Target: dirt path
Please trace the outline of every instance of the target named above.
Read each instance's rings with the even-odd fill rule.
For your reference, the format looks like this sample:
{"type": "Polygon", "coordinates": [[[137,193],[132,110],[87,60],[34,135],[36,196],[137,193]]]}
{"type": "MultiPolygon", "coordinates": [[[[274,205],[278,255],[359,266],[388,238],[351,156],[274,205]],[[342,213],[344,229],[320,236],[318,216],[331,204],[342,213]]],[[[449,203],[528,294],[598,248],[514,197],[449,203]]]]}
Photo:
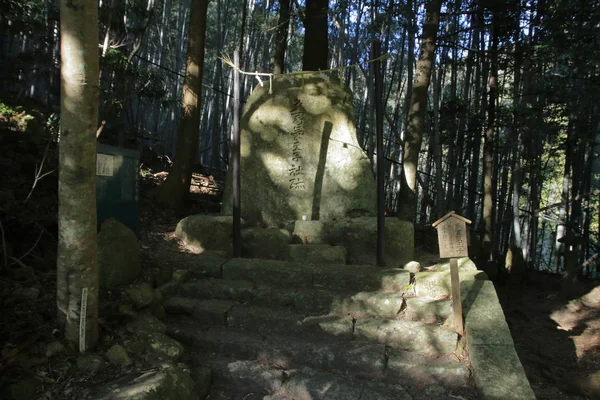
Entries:
{"type": "Polygon", "coordinates": [[[538,399],[556,399],[567,400],[600,398],[600,286],[581,298],[569,302],[562,297],[556,289],[557,277],[551,276],[545,283],[544,289],[533,285],[526,286],[518,293],[515,289],[509,290],[506,286],[496,285],[497,289],[519,356],[538,399]]]}

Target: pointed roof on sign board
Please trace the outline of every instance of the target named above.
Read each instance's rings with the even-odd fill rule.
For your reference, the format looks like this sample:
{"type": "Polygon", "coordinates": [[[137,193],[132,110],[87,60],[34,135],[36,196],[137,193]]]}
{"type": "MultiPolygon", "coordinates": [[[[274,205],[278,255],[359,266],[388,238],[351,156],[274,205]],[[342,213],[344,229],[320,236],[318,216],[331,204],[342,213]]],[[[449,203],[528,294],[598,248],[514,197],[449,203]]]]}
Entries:
{"type": "Polygon", "coordinates": [[[466,218],[459,215],[454,211],[450,211],[450,212],[441,218],[436,221],[432,224],[432,227],[436,228],[437,226],[446,220],[451,217],[456,218],[466,223],[467,224],[471,224],[472,221],[466,218]]]}

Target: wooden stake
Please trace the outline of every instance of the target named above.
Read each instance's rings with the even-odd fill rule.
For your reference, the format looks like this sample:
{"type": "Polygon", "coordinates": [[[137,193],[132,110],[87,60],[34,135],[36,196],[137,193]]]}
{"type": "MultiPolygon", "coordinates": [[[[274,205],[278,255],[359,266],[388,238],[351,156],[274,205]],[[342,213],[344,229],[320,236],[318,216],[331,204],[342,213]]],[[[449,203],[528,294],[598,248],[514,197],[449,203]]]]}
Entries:
{"type": "Polygon", "coordinates": [[[455,328],[457,333],[462,336],[464,335],[463,318],[462,305],[460,289],[460,285],[458,269],[457,260],[456,258],[451,258],[450,261],[451,283],[452,294],[453,310],[455,328]]]}
{"type": "MultiPolygon", "coordinates": [[[[232,161],[233,183],[233,258],[237,258],[241,257],[241,204],[240,175],[240,128],[239,124],[240,102],[240,78],[239,70],[235,68],[233,86],[234,96],[233,106],[232,149],[232,161]]],[[[239,51],[234,51],[234,64],[239,68],[239,51]]]]}

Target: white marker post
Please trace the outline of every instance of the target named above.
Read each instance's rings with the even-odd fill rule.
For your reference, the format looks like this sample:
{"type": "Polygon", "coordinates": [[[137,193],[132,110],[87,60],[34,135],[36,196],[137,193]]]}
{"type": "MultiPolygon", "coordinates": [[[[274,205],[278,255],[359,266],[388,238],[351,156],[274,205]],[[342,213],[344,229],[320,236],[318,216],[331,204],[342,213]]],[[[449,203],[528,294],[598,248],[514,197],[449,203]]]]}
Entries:
{"type": "Polygon", "coordinates": [[[464,334],[462,308],[459,277],[457,261],[458,257],[468,256],[468,243],[466,225],[472,222],[452,211],[432,224],[433,227],[437,229],[440,255],[440,258],[450,258],[450,269],[454,319],[456,331],[462,336],[464,334]]]}
{"type": "Polygon", "coordinates": [[[80,317],[79,336],[79,350],[82,354],[87,350],[86,341],[86,329],[87,309],[88,291],[88,287],[82,288],[81,297],[80,317]]]}

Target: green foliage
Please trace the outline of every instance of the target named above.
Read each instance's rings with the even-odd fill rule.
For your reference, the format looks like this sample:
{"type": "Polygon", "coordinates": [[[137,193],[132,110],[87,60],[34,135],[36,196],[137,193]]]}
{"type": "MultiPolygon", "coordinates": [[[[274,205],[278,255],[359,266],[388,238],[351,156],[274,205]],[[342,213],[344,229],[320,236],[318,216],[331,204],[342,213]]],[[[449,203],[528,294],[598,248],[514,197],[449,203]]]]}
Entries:
{"type": "Polygon", "coordinates": [[[48,2],[51,8],[50,10],[46,10],[45,3],[43,0],[29,0],[25,1],[19,0],[0,0],[0,7],[3,11],[1,16],[8,22],[7,26],[10,31],[30,34],[36,31],[44,30],[44,21],[47,14],[56,14],[57,10],[52,1],[48,2]]]}

